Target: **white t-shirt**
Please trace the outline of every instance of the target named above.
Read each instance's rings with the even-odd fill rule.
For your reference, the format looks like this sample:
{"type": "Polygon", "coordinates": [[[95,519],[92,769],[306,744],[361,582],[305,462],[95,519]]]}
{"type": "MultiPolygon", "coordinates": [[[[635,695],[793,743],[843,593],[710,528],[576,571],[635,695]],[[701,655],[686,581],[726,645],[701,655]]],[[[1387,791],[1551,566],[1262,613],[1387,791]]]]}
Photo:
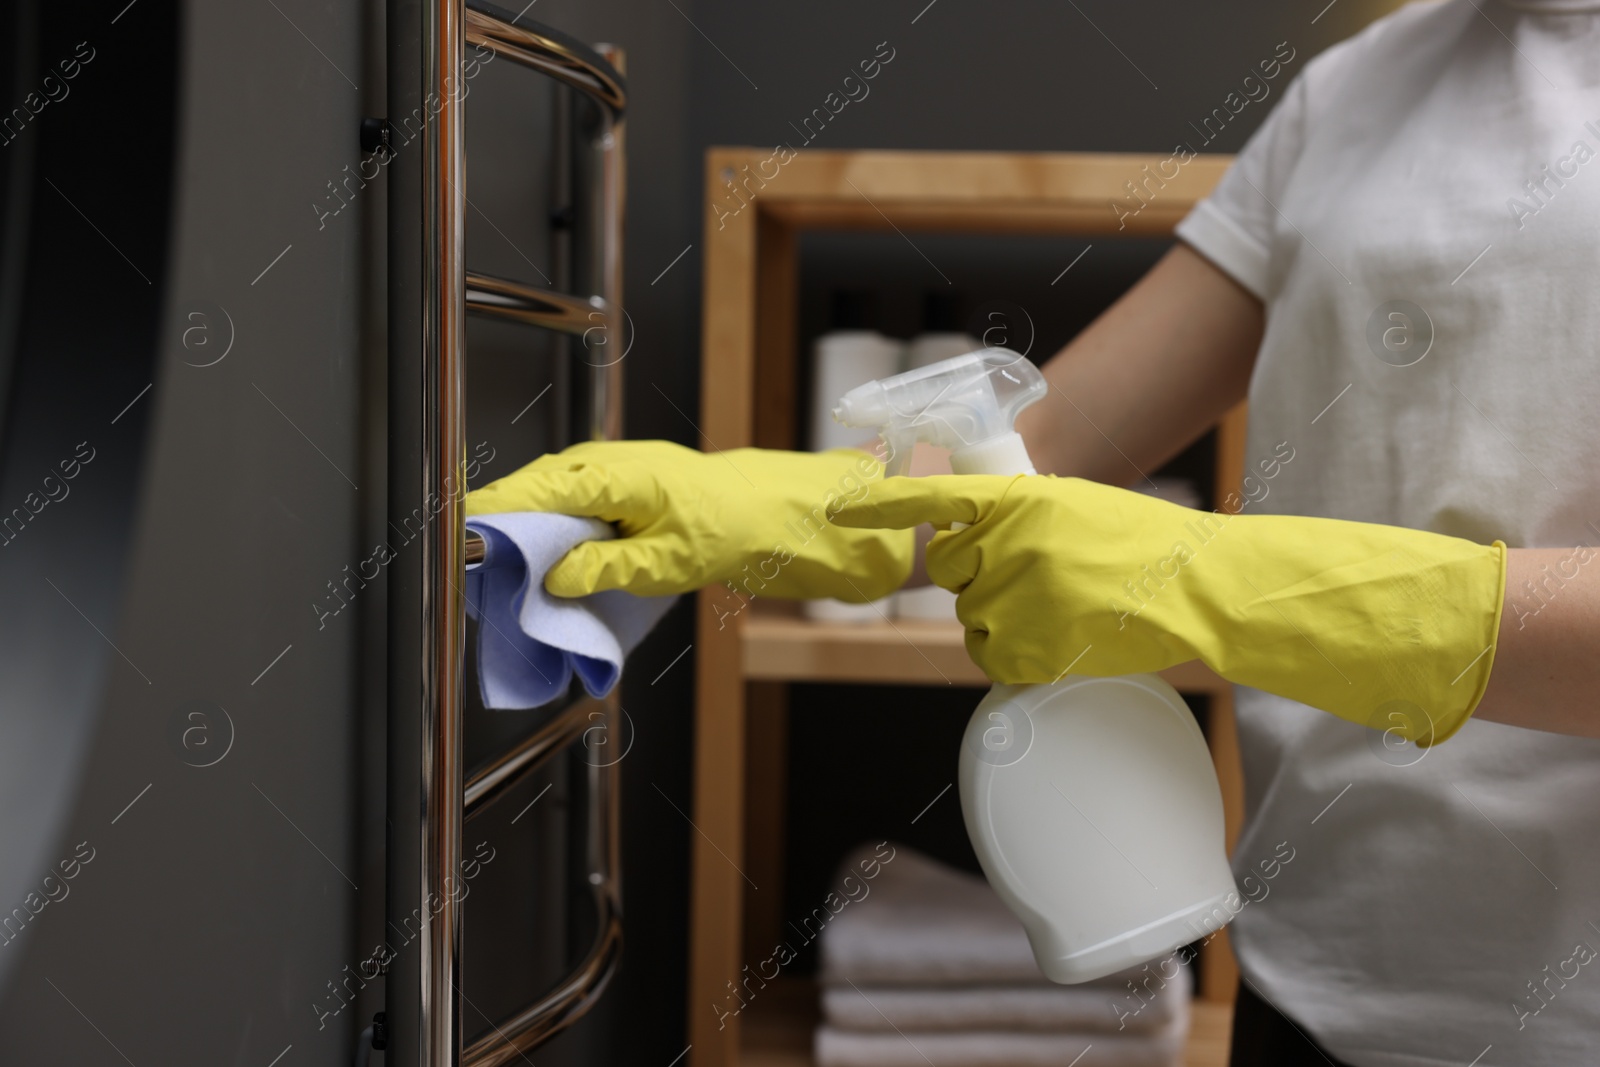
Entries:
{"type": "MultiPolygon", "coordinates": [[[[1247,465],[1273,459],[1280,441],[1295,450],[1246,509],[1398,524],[1518,547],[1596,545],[1600,534],[1600,3],[1449,0],[1406,7],[1310,62],[1210,198],[1179,225],[1180,236],[1266,302],[1267,324],[1251,386],[1247,465]]],[[[1287,841],[1296,857],[1233,924],[1244,976],[1337,1056],[1359,1067],[1595,1065],[1600,1055],[1600,743],[1474,721],[1434,750],[1385,749],[1383,735],[1280,698],[1241,689],[1238,703],[1249,813],[1234,861],[1240,879],[1287,841]]],[[[1538,599],[1523,599],[1523,624],[1539,627],[1538,599]]]]}

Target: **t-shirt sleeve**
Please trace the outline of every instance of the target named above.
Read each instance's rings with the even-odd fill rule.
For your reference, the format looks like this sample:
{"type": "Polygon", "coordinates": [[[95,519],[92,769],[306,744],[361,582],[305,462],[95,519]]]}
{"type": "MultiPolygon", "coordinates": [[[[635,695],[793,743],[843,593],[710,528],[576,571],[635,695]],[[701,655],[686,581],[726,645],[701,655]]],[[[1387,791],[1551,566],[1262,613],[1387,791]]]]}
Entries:
{"type": "Polygon", "coordinates": [[[1210,195],[1202,201],[1176,226],[1176,235],[1264,302],[1268,297],[1270,246],[1283,193],[1303,148],[1306,90],[1304,77],[1298,77],[1287,87],[1284,97],[1252,137],[1210,195]]]}

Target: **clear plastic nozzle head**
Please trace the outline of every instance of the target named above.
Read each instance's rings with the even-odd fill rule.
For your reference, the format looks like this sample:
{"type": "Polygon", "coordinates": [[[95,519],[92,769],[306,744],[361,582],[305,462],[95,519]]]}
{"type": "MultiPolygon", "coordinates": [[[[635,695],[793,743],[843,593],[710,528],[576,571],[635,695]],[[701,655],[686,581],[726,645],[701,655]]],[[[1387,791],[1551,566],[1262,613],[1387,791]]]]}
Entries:
{"type": "Polygon", "coordinates": [[[886,464],[890,475],[903,473],[913,444],[922,441],[951,450],[953,468],[959,473],[1032,473],[1032,466],[1013,428],[1016,417],[1026,406],[1043,397],[1048,387],[1040,371],[1024,357],[1006,348],[987,348],[863,385],[846,393],[832,413],[835,420],[846,426],[878,429],[890,452],[886,464]]]}

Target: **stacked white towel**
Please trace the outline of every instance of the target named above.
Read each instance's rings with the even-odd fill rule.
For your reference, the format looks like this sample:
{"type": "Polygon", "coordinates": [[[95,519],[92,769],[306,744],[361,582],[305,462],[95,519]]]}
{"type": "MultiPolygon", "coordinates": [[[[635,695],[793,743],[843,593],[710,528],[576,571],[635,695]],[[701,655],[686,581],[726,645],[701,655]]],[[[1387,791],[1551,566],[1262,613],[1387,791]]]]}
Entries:
{"type": "Polygon", "coordinates": [[[1076,987],[1054,985],[1037,970],[1024,929],[982,878],[955,870],[901,845],[886,863],[877,845],[846,858],[845,870],[854,872],[874,856],[883,864],[866,897],[844,909],[825,927],[820,940],[823,1021],[815,1036],[815,1059],[821,1067],[1032,1067],[1172,1067],[1180,1063],[1188,1025],[1189,981],[1187,971],[1171,960],[1076,987]]]}

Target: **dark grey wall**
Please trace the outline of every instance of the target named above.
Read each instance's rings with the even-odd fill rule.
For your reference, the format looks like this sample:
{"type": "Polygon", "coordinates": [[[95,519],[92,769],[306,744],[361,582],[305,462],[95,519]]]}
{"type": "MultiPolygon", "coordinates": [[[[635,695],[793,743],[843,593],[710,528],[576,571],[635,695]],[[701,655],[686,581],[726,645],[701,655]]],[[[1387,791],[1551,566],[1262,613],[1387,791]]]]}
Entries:
{"type": "MultiPolygon", "coordinates": [[[[1024,151],[1159,151],[1188,135],[1187,124],[1219,104],[1278,43],[1286,40],[1306,58],[1355,30],[1386,4],[1366,0],[1341,0],[1312,25],[1327,0],[1193,4],[1170,2],[1020,2],[979,4],[966,0],[910,0],[864,5],[835,0],[803,5],[748,5],[702,0],[693,9],[695,20],[727,58],[699,38],[695,55],[695,138],[702,143],[769,143],[792,135],[787,124],[810,112],[878,42],[888,40],[897,52],[866,100],[846,108],[814,145],[820,148],[874,147],[1024,151]]],[[[1262,115],[1254,104],[1240,114],[1238,130],[1218,142],[1217,150],[1235,151],[1262,115]]]]}

